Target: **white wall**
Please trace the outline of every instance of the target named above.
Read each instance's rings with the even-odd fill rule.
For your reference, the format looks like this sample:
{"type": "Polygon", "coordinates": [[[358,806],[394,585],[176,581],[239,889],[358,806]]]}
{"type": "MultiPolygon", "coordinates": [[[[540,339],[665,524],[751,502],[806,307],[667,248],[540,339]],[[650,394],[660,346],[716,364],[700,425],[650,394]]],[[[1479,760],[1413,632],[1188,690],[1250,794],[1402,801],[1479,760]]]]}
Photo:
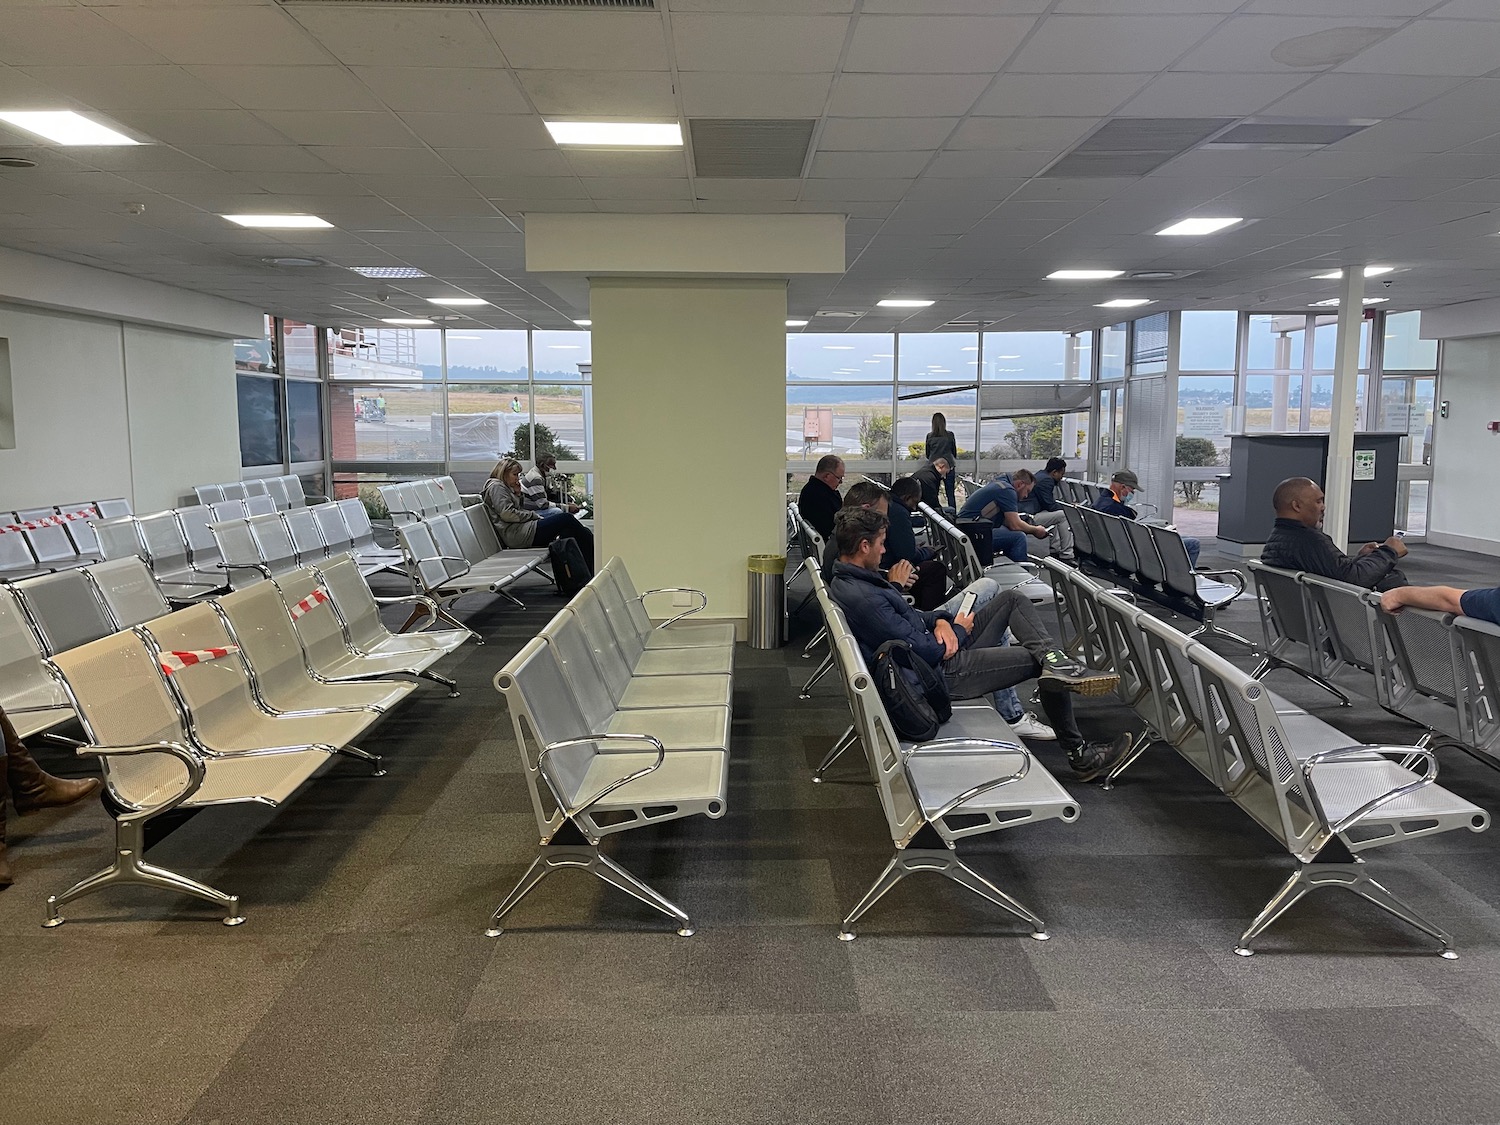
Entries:
{"type": "Polygon", "coordinates": [[[239,479],[237,411],[232,343],[222,339],[67,313],[0,305],[0,336],[9,340],[16,437],[15,449],[0,450],[0,510],[125,495],[139,512],[170,506],[196,482],[239,479]]]}
{"type": "Polygon", "coordinates": [[[1434,454],[1428,539],[1436,544],[1500,555],[1500,507],[1483,499],[1488,486],[1486,469],[1500,459],[1500,435],[1484,428],[1490,420],[1500,420],[1500,336],[1444,340],[1438,398],[1449,403],[1448,418],[1434,418],[1434,454]]]}

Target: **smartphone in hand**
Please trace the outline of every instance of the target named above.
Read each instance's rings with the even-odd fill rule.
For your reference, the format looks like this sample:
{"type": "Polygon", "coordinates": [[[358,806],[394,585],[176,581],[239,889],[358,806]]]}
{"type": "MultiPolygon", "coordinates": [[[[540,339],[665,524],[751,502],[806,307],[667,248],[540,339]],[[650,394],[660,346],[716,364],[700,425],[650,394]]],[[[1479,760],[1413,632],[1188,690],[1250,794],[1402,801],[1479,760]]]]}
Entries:
{"type": "Polygon", "coordinates": [[[977,594],[970,592],[964,595],[957,612],[956,616],[961,617],[971,615],[977,601],[977,594]]]}

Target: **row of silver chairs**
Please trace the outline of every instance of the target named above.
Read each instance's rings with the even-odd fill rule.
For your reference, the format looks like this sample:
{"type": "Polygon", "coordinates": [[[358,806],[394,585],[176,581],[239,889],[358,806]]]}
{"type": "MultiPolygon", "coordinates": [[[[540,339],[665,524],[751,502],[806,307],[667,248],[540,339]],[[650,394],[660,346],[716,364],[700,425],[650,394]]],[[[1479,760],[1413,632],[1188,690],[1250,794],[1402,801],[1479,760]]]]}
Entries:
{"type": "Polygon", "coordinates": [[[407,572],[421,592],[439,604],[443,619],[458,628],[467,628],[448,612],[457,600],[475,593],[493,593],[522,608],[524,604],[508,589],[531,572],[548,573],[540,568],[549,560],[546,549],[503,549],[484,506],[474,505],[395,524],[407,572]]]}
{"type": "Polygon", "coordinates": [[[149,619],[49,656],[43,664],[77,716],[86,738],[77,753],[99,760],[117,830],[112,863],[47,901],[47,927],[62,924],[61,905],[107,886],[131,883],[176,891],[222,906],[226,926],[243,922],[238,897],[145,861],[145,825],[168,811],[238,803],[278,806],[339,753],[369,761],[380,775],[379,758],[354,744],[415,688],[412,678],[429,678],[457,694],[452,680],[431,671],[432,664],[468,639],[464,632],[393,635],[381,623],[378,605],[353,561],[344,556],[149,619]]]}
{"type": "Polygon", "coordinates": [[[256,497],[269,497],[278,511],[304,506],[311,500],[322,502],[329,498],[319,495],[309,496],[305,491],[301,478],[294,475],[282,475],[271,477],[250,479],[219,484],[197,485],[194,490],[200,504],[207,505],[226,500],[245,500],[256,497]]]}
{"type": "Polygon", "coordinates": [[[365,577],[402,565],[401,551],[379,547],[374,540],[374,530],[361,499],[350,498],[274,512],[219,520],[208,525],[218,551],[218,565],[227,571],[231,584],[238,586],[337,555],[349,554],[365,577]]]}
{"type": "Polygon", "coordinates": [[[861,650],[817,570],[813,571],[814,590],[828,628],[853,724],[835,744],[835,750],[857,742],[863,746],[896,853],[843,922],[839,936],[844,941],[855,940],[854,924],[904,877],[925,872],[940,874],[1029,924],[1036,940],[1050,937],[1043,919],[969,866],[956,852],[957,841],[1053,819],[1072,824],[1079,817],[1079,804],[1032,754],[987,699],[955,701],[952,716],[933,741],[918,744],[900,740],[891,724],[861,650]]]}
{"type": "Polygon", "coordinates": [[[1092,507],[1103,495],[1107,487],[1098,483],[1076,478],[1065,478],[1058,483],[1055,491],[1056,499],[1063,502],[1092,507]]]}
{"type": "Polygon", "coordinates": [[[549,624],[494,676],[510,713],[541,840],[531,867],[493,913],[486,934],[499,937],[503,918],[549,873],[570,868],[587,872],[673,918],[680,936],[691,936],[694,927],[687,912],[598,850],[604,836],[701,814],[714,820],[726,814],[732,694],[733,625],[684,621],[706,606],[708,599],[658,626],[648,617],[644,599],[667,590],[637,591],[622,561],[612,558],[549,624]]]}
{"type": "Polygon", "coordinates": [[[121,498],[50,507],[0,511],[0,577],[17,577],[87,564],[100,558],[100,548],[90,524],[102,516],[126,514],[130,511],[129,502],[121,498]]]}
{"type": "Polygon", "coordinates": [[[1380,609],[1380,594],[1310,573],[1281,570],[1254,560],[1248,564],[1259,594],[1266,655],[1256,671],[1257,679],[1281,669],[1293,671],[1335,695],[1343,706],[1351,705],[1350,692],[1372,698],[1387,712],[1427,729],[1418,745],[1455,744],[1491,766],[1500,766],[1500,627],[1470,618],[1415,609],[1389,614],[1380,609]]]}
{"type": "Polygon", "coordinates": [[[478,497],[463,497],[450,475],[378,486],[378,490],[394,523],[398,525],[431,516],[458,510],[465,506],[466,501],[475,502],[478,497]]]}
{"type": "Polygon", "coordinates": [[[1369,875],[1363,853],[1398,842],[1458,829],[1485,831],[1489,813],[1437,784],[1438,761],[1425,747],[1361,744],[1283,698],[1205,646],[1107,590],[1076,569],[1045,560],[1062,615],[1071,619],[1066,632],[1085,637],[1092,660],[1106,661],[1121,677],[1119,695],[1145,721],[1145,736],[1137,742],[1136,755],[1154,741],[1173,747],[1224,795],[1269,833],[1297,865],[1238,941],[1235,952],[1249,957],[1253,941],[1297,902],[1315,890],[1343,887],[1441,942],[1443,957],[1454,957],[1451,935],[1418,913],[1369,875]]]}
{"type": "Polygon", "coordinates": [[[995,580],[1003,590],[1019,586],[1032,602],[1050,602],[1051,594],[1045,583],[1036,581],[1033,563],[1022,564],[1008,558],[997,559],[988,567],[983,565],[971,539],[944,515],[924,502],[918,504],[918,509],[925,518],[928,542],[948,570],[952,590],[957,591],[984,576],[995,580]]]}

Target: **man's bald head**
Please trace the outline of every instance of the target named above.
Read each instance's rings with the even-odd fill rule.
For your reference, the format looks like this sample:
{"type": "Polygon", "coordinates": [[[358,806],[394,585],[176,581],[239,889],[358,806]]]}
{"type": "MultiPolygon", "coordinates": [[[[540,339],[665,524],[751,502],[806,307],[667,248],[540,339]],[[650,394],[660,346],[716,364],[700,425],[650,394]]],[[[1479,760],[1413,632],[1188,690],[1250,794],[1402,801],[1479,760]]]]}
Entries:
{"type": "Polygon", "coordinates": [[[1288,478],[1277,486],[1272,497],[1276,518],[1295,520],[1311,527],[1321,523],[1324,512],[1324,495],[1319,485],[1308,477],[1288,478]]]}

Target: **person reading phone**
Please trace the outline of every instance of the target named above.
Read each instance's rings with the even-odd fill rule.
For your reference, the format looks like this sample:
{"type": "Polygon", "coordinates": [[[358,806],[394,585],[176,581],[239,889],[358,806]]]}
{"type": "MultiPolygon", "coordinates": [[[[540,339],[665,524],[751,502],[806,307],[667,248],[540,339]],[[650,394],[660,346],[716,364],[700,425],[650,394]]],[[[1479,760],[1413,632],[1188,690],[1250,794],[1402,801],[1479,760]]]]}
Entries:
{"type": "Polygon", "coordinates": [[[1132,736],[1123,733],[1108,741],[1086,742],[1073,719],[1072,694],[1101,695],[1116,687],[1118,675],[1088,667],[1062,651],[1043,625],[1028,598],[1014,590],[998,593],[976,612],[942,608],[924,613],[907,604],[893,584],[878,573],[887,525],[887,517],[870,508],[844,508],[836,515],[834,533],[838,553],[829,590],[844,612],[849,626],[868,663],[880,645],[895,638],[906,641],[915,654],[941,673],[953,698],[979,698],[1037,677],[1042,707],[1078,780],[1087,781],[1106,773],[1128,750],[1132,736]],[[1009,647],[1002,643],[1008,628],[1017,642],[1009,647]]]}

